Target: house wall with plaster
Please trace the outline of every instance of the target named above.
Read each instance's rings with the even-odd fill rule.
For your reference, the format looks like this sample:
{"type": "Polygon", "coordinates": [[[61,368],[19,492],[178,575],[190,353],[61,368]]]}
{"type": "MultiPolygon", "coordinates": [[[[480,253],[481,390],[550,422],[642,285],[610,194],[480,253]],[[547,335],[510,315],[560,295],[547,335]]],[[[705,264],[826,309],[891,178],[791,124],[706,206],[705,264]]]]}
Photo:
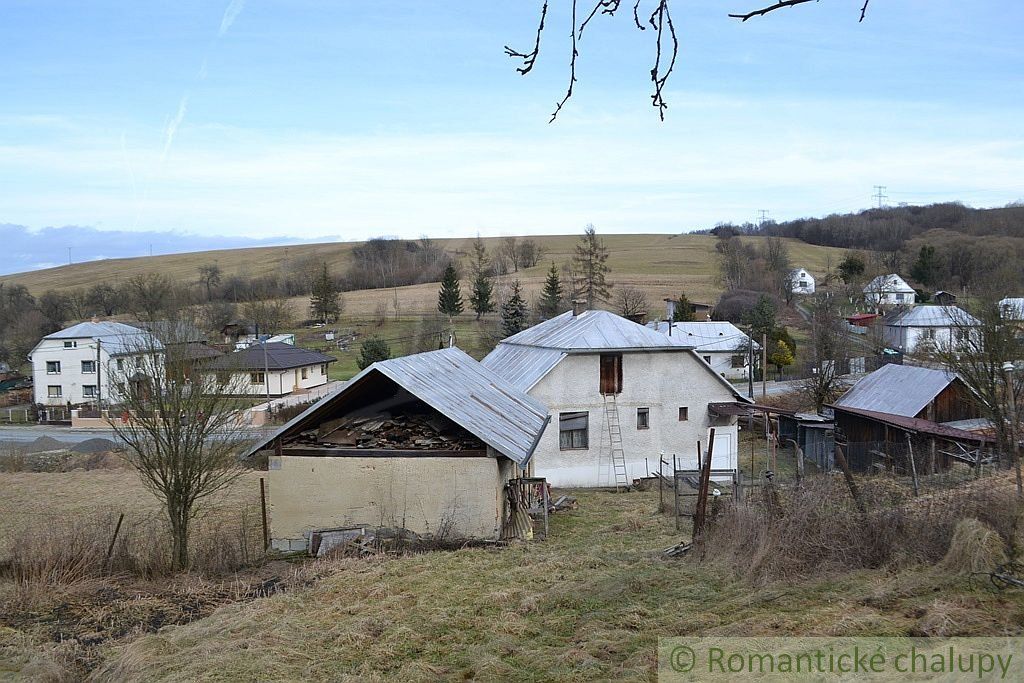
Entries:
{"type": "MultiPolygon", "coordinates": [[[[716,426],[716,442],[712,467],[725,469],[736,467],[738,433],[735,418],[717,418],[708,411],[708,403],[734,401],[736,395],[690,350],[661,352],[631,352],[623,354],[622,392],[616,396],[628,479],[646,476],[648,466],[656,472],[661,452],[670,464],[675,453],[682,467],[696,467],[696,445],[699,440],[706,452],[709,426],[716,426]],[[649,409],[649,427],[638,429],[638,408],[649,409]],[[687,407],[687,419],[680,422],[678,410],[687,407]]],[[[552,418],[540,441],[531,463],[533,474],[546,478],[554,486],[581,487],[614,485],[610,459],[610,448],[604,398],[600,392],[600,353],[569,354],[527,393],[548,406],[552,418]],[[560,447],[559,413],[579,411],[588,412],[588,443],[586,448],[565,450],[560,447]]]]}
{"type": "Polygon", "coordinates": [[[462,539],[498,539],[501,529],[504,505],[504,484],[517,473],[514,464],[504,457],[391,457],[384,455],[376,457],[292,456],[270,456],[268,476],[268,512],[273,547],[278,550],[302,550],[307,549],[310,531],[361,525],[408,530],[421,535],[436,534],[447,527],[448,537],[462,539]]]}

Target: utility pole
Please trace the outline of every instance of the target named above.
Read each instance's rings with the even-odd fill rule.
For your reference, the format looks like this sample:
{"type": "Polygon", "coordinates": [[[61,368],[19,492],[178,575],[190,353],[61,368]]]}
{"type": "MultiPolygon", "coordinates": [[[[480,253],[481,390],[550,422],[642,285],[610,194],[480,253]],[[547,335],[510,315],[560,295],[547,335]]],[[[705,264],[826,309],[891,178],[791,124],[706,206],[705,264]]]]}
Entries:
{"type": "Polygon", "coordinates": [[[762,337],[761,371],[762,375],[762,398],[766,398],[766,379],[767,357],[767,335],[763,332],[762,337]]]}
{"type": "Polygon", "coordinates": [[[877,193],[872,196],[877,199],[879,209],[883,208],[883,201],[889,197],[885,193],[887,186],[875,185],[874,188],[877,193]]]}
{"type": "Polygon", "coordinates": [[[1013,459],[1015,469],[1017,493],[1019,499],[1024,497],[1024,482],[1022,478],[1019,449],[1018,418],[1016,413],[1015,394],[1013,382],[1013,374],[1015,367],[1013,362],[1007,360],[1002,366],[1006,388],[1009,412],[1013,459]]]}
{"type": "Polygon", "coordinates": [[[748,337],[748,397],[752,400],[754,396],[753,361],[753,337],[752,339],[753,329],[751,328],[747,335],[748,337]]]}
{"type": "Polygon", "coordinates": [[[96,353],[96,388],[97,410],[102,416],[102,403],[101,380],[100,376],[101,372],[101,367],[100,363],[101,359],[101,339],[97,336],[96,353]]]}

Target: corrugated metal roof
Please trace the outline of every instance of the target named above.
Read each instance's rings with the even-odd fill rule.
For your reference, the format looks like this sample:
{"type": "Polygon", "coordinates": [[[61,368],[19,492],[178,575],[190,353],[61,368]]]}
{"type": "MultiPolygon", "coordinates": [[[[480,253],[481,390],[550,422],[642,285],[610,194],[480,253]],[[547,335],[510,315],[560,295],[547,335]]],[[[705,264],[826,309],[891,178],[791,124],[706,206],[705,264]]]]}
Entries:
{"type": "Polygon", "coordinates": [[[993,441],[992,437],[984,434],[971,432],[923,419],[864,409],[837,405],[835,407],[842,411],[876,420],[883,423],[911,432],[925,434],[957,441],[964,441],[974,443],[981,441],[993,441]]]}
{"type": "Polygon", "coordinates": [[[277,438],[300,432],[315,419],[316,414],[327,409],[340,397],[364,381],[372,381],[374,374],[384,376],[479,438],[485,443],[523,467],[528,462],[548,421],[547,408],[457,348],[449,348],[375,363],[360,373],[344,387],[326,397],[285,425],[282,429],[253,448],[251,452],[265,448],[277,438]]]}
{"type": "Polygon", "coordinates": [[[336,358],[319,352],[280,342],[269,342],[262,344],[254,344],[242,350],[220,356],[215,360],[205,365],[206,370],[235,370],[242,371],[267,369],[274,370],[282,370],[335,362],[336,358]]]}
{"type": "Polygon", "coordinates": [[[924,409],[935,397],[956,380],[956,376],[948,371],[912,366],[887,364],[862,379],[841,397],[834,405],[838,407],[872,411],[907,417],[914,417],[924,409]]]}
{"type": "Polygon", "coordinates": [[[955,306],[915,306],[908,309],[895,312],[885,318],[885,325],[895,327],[951,327],[959,325],[975,326],[981,324],[978,320],[965,311],[955,306]]]}
{"type": "Polygon", "coordinates": [[[483,359],[482,364],[489,369],[505,379],[521,391],[528,391],[566,356],[566,352],[558,350],[499,343],[495,349],[483,359]]]}
{"type": "Polygon", "coordinates": [[[869,294],[876,293],[914,293],[915,291],[910,285],[897,274],[889,274],[887,275],[880,275],[871,280],[864,288],[863,292],[869,294]]]}
{"type": "Polygon", "coordinates": [[[999,307],[1004,318],[1012,320],[1024,320],[1024,298],[1016,297],[1008,297],[999,301],[999,307]]]}
{"type": "MultiPolygon", "coordinates": [[[[716,352],[722,352],[747,351],[751,339],[731,322],[717,321],[705,322],[673,322],[671,337],[680,343],[694,347],[697,351],[716,352]]],[[[647,327],[667,336],[669,327],[667,322],[663,321],[649,322],[647,327]]],[[[753,348],[759,351],[761,347],[759,343],[753,342],[753,348]]]]}
{"type": "Polygon", "coordinates": [[[567,351],[622,350],[646,350],[688,348],[687,344],[682,343],[608,311],[589,310],[575,316],[569,311],[505,339],[502,343],[567,351]]]}
{"type": "Polygon", "coordinates": [[[163,345],[157,338],[147,331],[122,323],[109,321],[99,322],[82,322],[46,336],[43,339],[94,339],[99,340],[104,349],[111,355],[121,355],[131,353],[139,353],[163,349],[163,345]]]}

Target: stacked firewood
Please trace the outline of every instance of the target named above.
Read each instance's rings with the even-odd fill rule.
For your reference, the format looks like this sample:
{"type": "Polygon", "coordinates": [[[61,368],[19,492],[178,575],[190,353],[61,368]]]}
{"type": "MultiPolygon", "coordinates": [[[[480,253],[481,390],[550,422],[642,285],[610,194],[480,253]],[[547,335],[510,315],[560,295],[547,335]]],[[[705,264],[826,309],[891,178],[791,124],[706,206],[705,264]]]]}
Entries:
{"type": "Polygon", "coordinates": [[[400,414],[381,413],[368,416],[349,416],[328,421],[299,435],[294,443],[336,448],[356,448],[394,450],[432,450],[445,451],[482,450],[487,448],[482,442],[448,419],[436,414],[400,414]]]}

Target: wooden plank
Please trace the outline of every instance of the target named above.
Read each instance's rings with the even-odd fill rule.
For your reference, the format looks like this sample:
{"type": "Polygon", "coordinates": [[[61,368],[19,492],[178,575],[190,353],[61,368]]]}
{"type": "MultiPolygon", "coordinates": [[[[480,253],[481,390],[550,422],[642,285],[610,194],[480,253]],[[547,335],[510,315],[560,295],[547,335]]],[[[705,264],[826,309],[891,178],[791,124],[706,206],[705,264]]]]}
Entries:
{"type": "Polygon", "coordinates": [[[404,458],[427,457],[487,457],[487,450],[403,450],[344,448],[333,448],[301,447],[296,446],[292,447],[283,447],[282,456],[321,457],[383,457],[404,458]]]}

